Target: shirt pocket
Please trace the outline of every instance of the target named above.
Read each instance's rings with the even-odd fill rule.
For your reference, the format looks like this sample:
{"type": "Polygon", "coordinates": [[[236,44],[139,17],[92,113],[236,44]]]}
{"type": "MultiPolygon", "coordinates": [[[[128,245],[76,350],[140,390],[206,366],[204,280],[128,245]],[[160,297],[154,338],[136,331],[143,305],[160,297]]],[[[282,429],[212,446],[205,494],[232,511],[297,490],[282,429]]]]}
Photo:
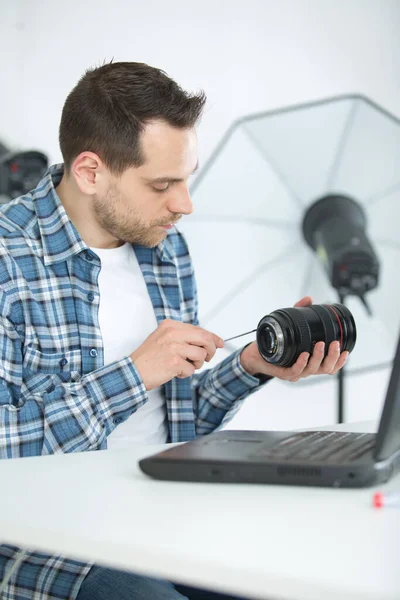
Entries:
{"type": "Polygon", "coordinates": [[[23,396],[34,394],[41,395],[52,392],[58,386],[79,381],[81,377],[81,349],[58,352],[44,352],[37,348],[28,345],[25,349],[23,357],[23,379],[21,391],[23,396]]]}
{"type": "Polygon", "coordinates": [[[26,346],[23,358],[23,370],[28,373],[57,374],[61,374],[76,371],[81,372],[81,350],[79,349],[56,352],[44,352],[32,346],[26,346]]]}

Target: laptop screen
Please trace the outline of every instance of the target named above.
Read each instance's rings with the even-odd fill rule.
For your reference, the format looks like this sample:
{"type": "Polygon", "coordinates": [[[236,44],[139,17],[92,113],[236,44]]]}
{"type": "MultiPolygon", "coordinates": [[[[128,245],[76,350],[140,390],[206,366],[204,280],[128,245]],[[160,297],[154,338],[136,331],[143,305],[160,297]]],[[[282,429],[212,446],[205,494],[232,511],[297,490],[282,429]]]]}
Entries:
{"type": "Polygon", "coordinates": [[[395,452],[400,450],[400,335],[395,355],[384,406],[382,413],[377,436],[374,454],[375,459],[379,460],[383,460],[392,456],[395,452]]]}

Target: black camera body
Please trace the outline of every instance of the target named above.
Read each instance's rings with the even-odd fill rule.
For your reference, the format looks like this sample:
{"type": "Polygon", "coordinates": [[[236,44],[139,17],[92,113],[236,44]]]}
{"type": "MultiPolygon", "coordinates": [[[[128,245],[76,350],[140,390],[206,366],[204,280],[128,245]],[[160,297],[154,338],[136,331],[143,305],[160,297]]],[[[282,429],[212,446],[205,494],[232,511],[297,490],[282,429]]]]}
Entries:
{"type": "Polygon", "coordinates": [[[256,339],[259,351],[262,357],[268,362],[279,366],[288,367],[292,366],[303,351],[311,354],[316,343],[320,341],[325,342],[325,356],[328,352],[330,343],[334,341],[339,341],[341,352],[346,350],[350,353],[354,349],[357,335],[355,322],[353,316],[347,307],[342,304],[320,305],[315,304],[307,307],[291,307],[277,310],[262,318],[257,327],[256,339]]]}

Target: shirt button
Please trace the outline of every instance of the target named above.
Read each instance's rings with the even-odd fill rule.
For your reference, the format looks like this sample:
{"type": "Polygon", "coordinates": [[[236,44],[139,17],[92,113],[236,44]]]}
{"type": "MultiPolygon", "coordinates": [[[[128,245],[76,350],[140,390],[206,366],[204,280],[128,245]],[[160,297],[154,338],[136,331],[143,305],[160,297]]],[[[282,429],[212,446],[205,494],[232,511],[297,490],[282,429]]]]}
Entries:
{"type": "Polygon", "coordinates": [[[87,298],[89,302],[93,302],[94,298],[94,293],[90,292],[87,294],[87,298]]]}
{"type": "Polygon", "coordinates": [[[65,358],[64,358],[60,360],[59,363],[60,367],[64,367],[68,362],[69,361],[65,358]]]}
{"type": "Polygon", "coordinates": [[[88,261],[93,261],[94,257],[93,256],[90,252],[86,252],[86,257],[88,261]]]}
{"type": "Polygon", "coordinates": [[[98,353],[96,349],[94,348],[92,348],[89,353],[91,357],[97,357],[98,353]]]}
{"type": "Polygon", "coordinates": [[[119,417],[121,416],[114,418],[114,424],[118,425],[119,424],[124,420],[123,417],[119,417]]]}

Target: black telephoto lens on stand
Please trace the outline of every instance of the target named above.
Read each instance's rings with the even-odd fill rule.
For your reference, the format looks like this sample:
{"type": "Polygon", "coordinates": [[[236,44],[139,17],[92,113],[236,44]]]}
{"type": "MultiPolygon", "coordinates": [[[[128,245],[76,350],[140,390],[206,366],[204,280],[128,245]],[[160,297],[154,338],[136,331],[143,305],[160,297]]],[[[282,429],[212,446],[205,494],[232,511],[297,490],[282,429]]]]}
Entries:
{"type": "Polygon", "coordinates": [[[325,356],[328,352],[330,343],[336,341],[340,342],[340,351],[352,352],[356,342],[356,327],[354,319],[348,308],[342,304],[333,304],[329,305],[312,305],[308,307],[299,307],[279,309],[262,318],[257,327],[257,343],[260,354],[268,362],[279,366],[288,367],[292,366],[303,351],[311,354],[316,343],[320,341],[325,342],[325,356]]]}
{"type": "Polygon", "coordinates": [[[366,293],[376,288],[379,280],[379,260],[366,232],[366,218],[363,208],[352,198],[342,195],[332,195],[322,197],[310,206],[304,216],[303,223],[303,232],[306,242],[316,253],[323,264],[332,286],[345,296],[351,294],[363,298],[366,293]]]}

